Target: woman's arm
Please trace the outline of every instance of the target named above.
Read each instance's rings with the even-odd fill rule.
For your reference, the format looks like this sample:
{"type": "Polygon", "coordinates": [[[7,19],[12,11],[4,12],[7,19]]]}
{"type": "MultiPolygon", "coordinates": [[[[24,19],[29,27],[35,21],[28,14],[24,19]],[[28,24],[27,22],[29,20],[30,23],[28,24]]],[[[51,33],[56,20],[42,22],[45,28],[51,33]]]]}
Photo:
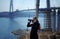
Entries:
{"type": "Polygon", "coordinates": [[[27,27],[31,27],[33,25],[29,23],[31,22],[28,22],[27,27]]]}

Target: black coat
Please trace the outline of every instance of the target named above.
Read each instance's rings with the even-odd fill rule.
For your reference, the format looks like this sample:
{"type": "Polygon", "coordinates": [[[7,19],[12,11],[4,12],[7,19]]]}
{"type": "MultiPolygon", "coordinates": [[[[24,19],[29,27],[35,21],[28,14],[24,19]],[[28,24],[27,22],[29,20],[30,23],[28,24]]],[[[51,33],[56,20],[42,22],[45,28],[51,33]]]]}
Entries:
{"type": "Polygon", "coordinates": [[[32,27],[30,34],[30,39],[38,39],[38,36],[37,31],[40,27],[40,25],[38,21],[34,22],[36,23],[30,24],[30,21],[27,25],[27,27],[32,27]]]}

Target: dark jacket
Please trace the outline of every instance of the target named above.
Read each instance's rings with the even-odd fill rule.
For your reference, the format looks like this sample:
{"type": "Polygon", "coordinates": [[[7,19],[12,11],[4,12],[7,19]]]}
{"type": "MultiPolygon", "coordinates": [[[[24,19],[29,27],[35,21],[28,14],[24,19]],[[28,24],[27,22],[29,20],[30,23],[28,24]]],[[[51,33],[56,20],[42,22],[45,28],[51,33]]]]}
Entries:
{"type": "Polygon", "coordinates": [[[30,34],[30,39],[38,39],[38,36],[37,31],[40,27],[40,25],[38,21],[34,22],[36,23],[30,24],[30,22],[28,22],[27,27],[32,27],[30,34]]]}

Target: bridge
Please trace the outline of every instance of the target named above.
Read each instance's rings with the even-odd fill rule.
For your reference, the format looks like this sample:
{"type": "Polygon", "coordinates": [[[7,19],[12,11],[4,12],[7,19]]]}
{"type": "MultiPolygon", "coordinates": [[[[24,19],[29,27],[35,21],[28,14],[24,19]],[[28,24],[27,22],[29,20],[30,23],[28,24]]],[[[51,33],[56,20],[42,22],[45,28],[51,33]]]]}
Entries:
{"type": "MultiPolygon", "coordinates": [[[[23,16],[19,16],[17,14],[21,15],[21,12],[27,12],[25,14],[26,16],[28,12],[33,13],[34,11],[34,15],[36,13],[35,10],[37,9],[29,9],[25,10],[15,11],[12,13],[14,17],[18,16],[17,17],[21,17],[23,16]],[[19,13],[18,14],[18,12],[19,12],[19,13]]],[[[39,11],[41,13],[52,12],[52,10],[59,10],[60,8],[60,7],[51,7],[50,9],[46,8],[40,8],[39,11]]],[[[10,17],[10,12],[0,12],[0,17],[10,17]]],[[[24,15],[24,17],[25,17],[25,16],[24,15]]],[[[27,15],[27,17],[28,17],[28,16],[27,15]]]]}
{"type": "MultiPolygon", "coordinates": [[[[45,19],[45,24],[46,26],[45,26],[46,28],[48,27],[48,29],[46,29],[51,31],[52,29],[51,29],[51,12],[53,12],[53,15],[54,15],[53,18],[55,20],[53,22],[54,22],[54,26],[53,27],[54,27],[54,31],[56,31],[55,29],[56,29],[56,25],[55,24],[56,24],[56,10],[58,10],[58,13],[57,14],[58,14],[58,20],[57,21],[59,20],[60,21],[59,18],[60,16],[59,15],[60,14],[60,7],[50,7],[50,0],[47,0],[47,3],[46,4],[47,4],[47,8],[39,8],[39,2],[40,0],[38,0],[36,1],[36,9],[27,9],[27,10],[13,11],[13,0],[10,1],[10,9],[9,9],[9,12],[0,12],[0,17],[9,17],[9,18],[14,18],[14,17],[28,17],[29,15],[33,16],[36,15],[38,17],[38,14],[40,14],[40,12],[45,13],[46,15],[45,17],[46,19],[45,19]],[[31,15],[30,13],[32,13],[31,15]],[[37,11],[35,12],[35,11],[37,11]],[[47,20],[49,20],[47,21],[47,20]],[[29,11],[30,11],[30,12],[29,11]],[[31,12],[32,11],[32,12],[31,12]],[[34,12],[33,11],[34,11],[34,12]],[[29,13],[29,14],[28,13],[29,13]],[[35,14],[36,13],[36,14],[35,14]]],[[[58,30],[60,29],[59,25],[60,26],[58,21],[58,28],[57,28],[58,30]]]]}

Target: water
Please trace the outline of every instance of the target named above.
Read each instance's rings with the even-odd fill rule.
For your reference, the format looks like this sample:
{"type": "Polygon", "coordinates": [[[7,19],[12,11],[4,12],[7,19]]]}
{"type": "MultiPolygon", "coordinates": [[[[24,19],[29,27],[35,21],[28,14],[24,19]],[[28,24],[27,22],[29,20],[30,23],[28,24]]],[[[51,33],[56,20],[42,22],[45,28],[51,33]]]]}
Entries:
{"type": "MultiPolygon", "coordinates": [[[[0,18],[0,39],[17,39],[17,36],[12,34],[11,32],[15,30],[22,29],[22,30],[27,29],[27,27],[26,24],[27,26],[28,20],[28,19],[32,19],[32,17],[19,17],[11,19],[10,18],[6,18],[2,17],[4,18],[0,18]]],[[[39,21],[41,25],[41,28],[44,28],[44,17],[39,17],[39,21]]],[[[32,29],[30,28],[28,28],[28,29],[32,29]]]]}

